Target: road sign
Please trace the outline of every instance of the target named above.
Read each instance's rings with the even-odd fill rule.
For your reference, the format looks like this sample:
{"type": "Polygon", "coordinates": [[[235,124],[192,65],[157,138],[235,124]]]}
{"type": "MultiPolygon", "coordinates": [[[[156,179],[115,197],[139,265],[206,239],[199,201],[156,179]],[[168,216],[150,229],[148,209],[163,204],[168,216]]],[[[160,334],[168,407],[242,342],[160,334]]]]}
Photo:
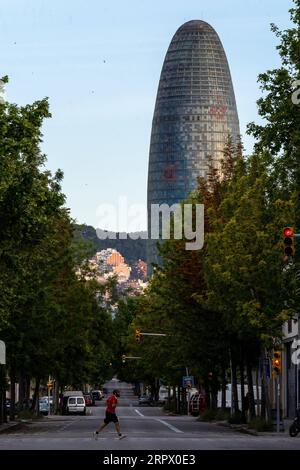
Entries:
{"type": "Polygon", "coordinates": [[[194,377],[192,376],[183,376],[183,388],[192,388],[194,385],[194,377]]]}
{"type": "Polygon", "coordinates": [[[4,342],[0,340],[0,365],[5,365],[6,363],[6,346],[4,342]]]}

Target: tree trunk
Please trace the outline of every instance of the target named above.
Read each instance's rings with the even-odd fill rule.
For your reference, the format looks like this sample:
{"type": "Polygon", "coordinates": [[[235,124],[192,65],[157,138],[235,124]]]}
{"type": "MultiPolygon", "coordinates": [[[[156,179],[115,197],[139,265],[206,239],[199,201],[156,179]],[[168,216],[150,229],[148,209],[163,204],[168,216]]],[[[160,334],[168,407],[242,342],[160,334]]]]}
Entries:
{"type": "Polygon", "coordinates": [[[224,411],[226,408],[226,372],[224,364],[222,367],[222,388],[221,403],[221,407],[224,411]]]}
{"type": "Polygon", "coordinates": [[[256,390],[257,406],[257,416],[260,416],[260,402],[261,396],[260,398],[259,383],[259,374],[258,369],[257,367],[256,374],[256,390]]]}
{"type": "Polygon", "coordinates": [[[239,411],[238,393],[237,382],[237,368],[235,358],[231,351],[231,366],[232,382],[231,386],[232,388],[232,401],[233,399],[232,407],[233,413],[238,413],[239,411]]]}
{"type": "Polygon", "coordinates": [[[247,359],[246,370],[247,368],[248,393],[249,401],[249,411],[250,419],[254,419],[256,415],[255,410],[255,405],[253,387],[252,369],[251,365],[247,359]]]}
{"type": "Polygon", "coordinates": [[[54,410],[54,414],[58,414],[59,406],[59,384],[57,380],[55,382],[54,393],[53,400],[54,410]]]}
{"type": "Polygon", "coordinates": [[[261,418],[265,420],[266,418],[266,398],[265,381],[263,377],[262,376],[261,385],[261,405],[260,414],[261,418]]]}
{"type": "Polygon", "coordinates": [[[267,421],[271,421],[271,409],[269,397],[269,380],[267,376],[266,370],[266,366],[265,364],[268,356],[266,350],[264,350],[262,354],[262,370],[261,391],[261,417],[267,421]]]}
{"type": "Polygon", "coordinates": [[[26,375],[25,378],[25,399],[27,404],[27,408],[29,408],[30,392],[30,390],[31,380],[29,375],[26,375]]]}
{"type": "Polygon", "coordinates": [[[36,412],[37,416],[39,413],[39,391],[40,383],[40,379],[38,376],[35,381],[35,387],[32,404],[31,405],[31,410],[36,412]]]}
{"type": "Polygon", "coordinates": [[[10,410],[10,420],[14,420],[15,416],[15,398],[16,398],[15,394],[16,376],[15,372],[13,368],[11,368],[10,375],[10,393],[11,397],[10,410]]]}
{"type": "Polygon", "coordinates": [[[217,408],[217,402],[218,400],[217,401],[218,396],[217,398],[217,394],[214,390],[211,394],[211,408],[214,410],[218,409],[217,408]]]}
{"type": "Polygon", "coordinates": [[[176,390],[176,385],[173,385],[173,392],[174,408],[174,412],[177,413],[178,411],[177,395],[176,390]]]}
{"type": "Polygon", "coordinates": [[[26,384],[26,379],[23,373],[20,373],[19,380],[19,402],[21,409],[24,409],[25,405],[26,384]]]}
{"type": "Polygon", "coordinates": [[[187,411],[185,411],[187,400],[187,392],[186,388],[182,388],[182,409],[184,413],[187,411]]]}
{"type": "Polygon", "coordinates": [[[243,353],[241,353],[240,370],[241,391],[241,404],[242,418],[242,422],[245,423],[247,422],[246,410],[245,403],[245,389],[244,370],[244,364],[243,353]]]}
{"type": "Polygon", "coordinates": [[[181,409],[181,404],[180,395],[181,389],[180,391],[180,386],[176,387],[178,388],[178,409],[177,407],[178,411],[177,411],[180,415],[181,409]]]}
{"type": "Polygon", "coordinates": [[[158,402],[159,398],[159,379],[157,378],[155,378],[153,384],[153,398],[155,402],[158,402]]]}

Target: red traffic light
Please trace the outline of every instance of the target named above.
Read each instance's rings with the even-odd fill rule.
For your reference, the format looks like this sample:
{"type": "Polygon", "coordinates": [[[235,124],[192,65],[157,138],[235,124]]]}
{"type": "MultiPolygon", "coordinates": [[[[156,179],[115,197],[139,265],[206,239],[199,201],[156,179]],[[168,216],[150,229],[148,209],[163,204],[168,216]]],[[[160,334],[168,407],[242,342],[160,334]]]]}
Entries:
{"type": "Polygon", "coordinates": [[[295,253],[294,238],[294,231],[292,227],[285,227],[283,230],[283,235],[284,241],[283,239],[284,247],[284,261],[289,261],[291,257],[293,257],[295,253]]]}
{"type": "Polygon", "coordinates": [[[291,227],[287,227],[283,230],[285,231],[283,232],[285,237],[292,237],[294,233],[292,228],[291,227]]]}

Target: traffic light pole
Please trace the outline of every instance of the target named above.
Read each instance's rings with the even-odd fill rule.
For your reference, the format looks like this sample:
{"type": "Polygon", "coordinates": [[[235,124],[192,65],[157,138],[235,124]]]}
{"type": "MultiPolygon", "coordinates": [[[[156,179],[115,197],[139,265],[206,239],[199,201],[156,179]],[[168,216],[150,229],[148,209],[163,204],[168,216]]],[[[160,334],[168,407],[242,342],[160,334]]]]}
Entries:
{"type": "Polygon", "coordinates": [[[122,358],[122,363],[125,363],[127,359],[141,359],[142,357],[133,356],[129,356],[123,355],[122,358]]]}
{"type": "Polygon", "coordinates": [[[159,333],[147,333],[141,332],[141,335],[144,336],[167,336],[167,334],[159,333]]]}

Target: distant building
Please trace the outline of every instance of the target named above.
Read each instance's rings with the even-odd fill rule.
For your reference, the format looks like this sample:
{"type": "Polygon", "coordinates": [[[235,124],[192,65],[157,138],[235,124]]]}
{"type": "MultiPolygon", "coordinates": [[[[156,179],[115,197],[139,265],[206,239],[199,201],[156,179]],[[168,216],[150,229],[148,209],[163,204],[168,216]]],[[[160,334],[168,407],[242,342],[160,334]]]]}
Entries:
{"type": "Polygon", "coordinates": [[[118,276],[118,282],[125,282],[129,279],[131,271],[131,269],[128,265],[124,263],[120,263],[114,267],[112,272],[118,276]]]}
{"type": "Polygon", "coordinates": [[[90,261],[90,265],[94,272],[95,268],[101,276],[105,279],[112,276],[116,275],[119,283],[124,282],[128,280],[130,276],[131,270],[130,266],[126,264],[124,258],[118,251],[114,249],[109,248],[96,253],[90,261]]]}
{"type": "Polygon", "coordinates": [[[92,261],[96,263],[102,271],[106,269],[111,270],[115,267],[125,262],[124,258],[117,250],[110,248],[108,248],[96,253],[92,259],[92,261]]]}
{"type": "Polygon", "coordinates": [[[116,267],[120,265],[125,263],[124,257],[118,252],[115,250],[111,250],[111,254],[109,254],[106,260],[107,265],[111,266],[116,267]]]}

